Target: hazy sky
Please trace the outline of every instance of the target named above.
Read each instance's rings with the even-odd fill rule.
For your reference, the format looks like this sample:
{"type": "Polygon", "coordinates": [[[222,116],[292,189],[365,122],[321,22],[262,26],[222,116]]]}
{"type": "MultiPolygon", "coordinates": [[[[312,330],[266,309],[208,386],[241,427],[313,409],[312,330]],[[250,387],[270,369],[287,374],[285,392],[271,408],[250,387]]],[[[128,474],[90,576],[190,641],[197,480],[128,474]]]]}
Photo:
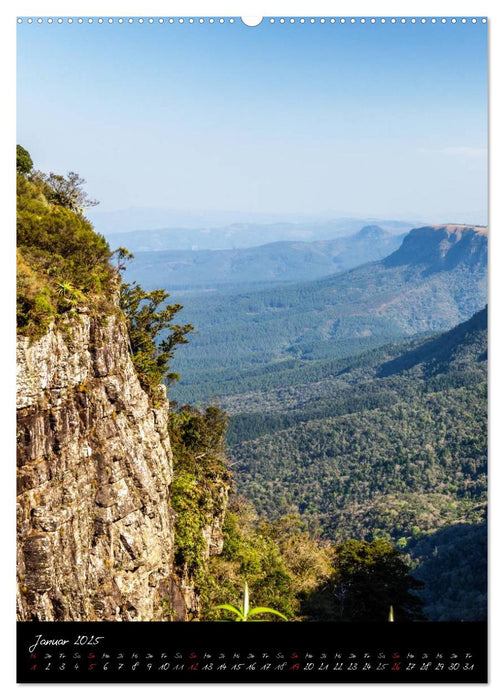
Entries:
{"type": "Polygon", "coordinates": [[[486,101],[487,95],[486,24],[339,24],[271,24],[265,19],[258,28],[245,27],[238,18],[234,24],[86,24],[18,25],[18,141],[30,151],[38,169],[62,172],[77,170],[87,181],[87,192],[101,201],[101,212],[140,206],[194,211],[209,209],[255,212],[299,212],[319,216],[326,212],[381,217],[416,217],[426,221],[486,222],[486,101]]]}

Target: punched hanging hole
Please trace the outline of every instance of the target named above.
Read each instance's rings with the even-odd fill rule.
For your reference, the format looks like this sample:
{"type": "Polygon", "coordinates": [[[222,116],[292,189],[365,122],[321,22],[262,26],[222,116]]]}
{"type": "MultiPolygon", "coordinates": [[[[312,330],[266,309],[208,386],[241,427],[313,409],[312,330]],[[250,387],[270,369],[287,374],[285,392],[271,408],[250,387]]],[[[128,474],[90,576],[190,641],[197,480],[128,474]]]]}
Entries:
{"type": "Polygon", "coordinates": [[[254,27],[259,25],[262,21],[263,17],[241,17],[242,22],[246,25],[250,27],[254,27]]]}

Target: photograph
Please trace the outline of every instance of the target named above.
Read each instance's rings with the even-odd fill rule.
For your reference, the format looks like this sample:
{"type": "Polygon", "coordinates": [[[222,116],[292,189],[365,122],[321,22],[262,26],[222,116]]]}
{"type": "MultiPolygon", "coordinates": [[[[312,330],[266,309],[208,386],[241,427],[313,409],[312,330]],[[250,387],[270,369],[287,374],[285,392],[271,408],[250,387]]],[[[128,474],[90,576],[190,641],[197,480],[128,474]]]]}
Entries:
{"type": "Polygon", "coordinates": [[[486,668],[487,579],[488,25],[485,17],[236,17],[60,16],[17,17],[16,179],[17,183],[17,493],[16,508],[18,675],[22,682],[72,682],[140,679],[233,682],[336,682],[353,677],[388,683],[395,670],[403,682],[485,682],[486,668]],[[262,626],[235,627],[229,622],[263,622],[262,626]]]}

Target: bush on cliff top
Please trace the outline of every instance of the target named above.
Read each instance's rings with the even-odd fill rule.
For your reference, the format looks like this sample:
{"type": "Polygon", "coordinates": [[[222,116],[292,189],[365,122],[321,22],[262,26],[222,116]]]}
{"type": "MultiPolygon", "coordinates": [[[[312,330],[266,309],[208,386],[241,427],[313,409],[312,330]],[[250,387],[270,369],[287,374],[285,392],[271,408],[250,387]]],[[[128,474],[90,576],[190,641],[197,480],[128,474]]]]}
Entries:
{"type": "Polygon", "coordinates": [[[60,314],[70,311],[80,304],[85,304],[93,308],[102,308],[117,282],[117,276],[109,260],[111,252],[105,239],[95,232],[91,224],[83,215],[83,205],[92,204],[80,187],[84,181],[73,172],[66,178],[52,174],[48,176],[30,168],[31,160],[27,151],[19,146],[17,162],[17,236],[18,256],[17,279],[17,327],[21,334],[37,337],[45,333],[51,321],[60,314]],[[71,197],[67,202],[62,194],[68,184],[71,197]],[[59,192],[54,191],[54,181],[58,184],[59,192]]]}

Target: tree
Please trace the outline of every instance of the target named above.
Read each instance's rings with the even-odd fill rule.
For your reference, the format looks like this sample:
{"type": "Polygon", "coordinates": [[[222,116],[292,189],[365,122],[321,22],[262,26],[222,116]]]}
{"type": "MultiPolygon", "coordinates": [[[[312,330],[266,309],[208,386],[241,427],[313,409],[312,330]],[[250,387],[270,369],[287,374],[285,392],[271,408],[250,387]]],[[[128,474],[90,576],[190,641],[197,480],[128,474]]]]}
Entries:
{"type": "Polygon", "coordinates": [[[422,619],[421,600],[410,591],[423,587],[421,583],[409,575],[409,569],[402,556],[388,541],[378,539],[373,542],[350,540],[336,546],[334,560],[335,574],[332,580],[333,594],[338,619],[349,621],[386,621],[392,604],[396,620],[405,620],[422,619]]]}
{"type": "Polygon", "coordinates": [[[225,436],[227,416],[223,410],[215,406],[208,406],[204,412],[190,406],[182,406],[168,414],[168,428],[173,456],[174,473],[171,488],[170,503],[176,514],[174,529],[174,561],[176,572],[182,579],[201,588],[208,585],[208,560],[207,551],[209,544],[205,538],[205,532],[212,529],[225,509],[230,478],[225,452],[225,436]]]}
{"type": "Polygon", "coordinates": [[[137,283],[132,284],[122,284],[120,290],[120,305],[125,314],[129,334],[132,358],[142,387],[153,397],[163,380],[174,381],[180,379],[177,374],[169,371],[169,361],[173,355],[175,345],[188,343],[186,335],[194,329],[190,324],[180,325],[170,323],[183,306],[179,304],[163,304],[170,295],[163,290],[144,291],[137,283]],[[166,331],[169,332],[157,343],[157,338],[166,331]]]}
{"type": "Polygon", "coordinates": [[[32,170],[33,166],[33,162],[31,157],[28,151],[19,144],[16,147],[16,168],[18,173],[24,175],[28,174],[32,170]]]}
{"type": "Polygon", "coordinates": [[[87,194],[82,188],[86,181],[75,172],[69,171],[66,177],[52,172],[45,176],[45,182],[49,189],[48,200],[55,204],[65,207],[77,213],[82,214],[85,208],[96,206],[99,202],[97,200],[89,199],[87,194]]]}
{"type": "Polygon", "coordinates": [[[125,270],[127,266],[127,262],[133,259],[134,255],[124,247],[120,247],[112,252],[111,257],[116,259],[116,271],[119,273],[125,270]]]}
{"type": "Polygon", "coordinates": [[[424,587],[423,584],[409,575],[409,569],[402,554],[385,540],[376,540],[372,542],[353,540],[353,539],[334,546],[332,563],[333,571],[329,581],[321,585],[308,596],[302,608],[303,614],[310,620],[372,622],[386,622],[390,614],[390,606],[393,606],[395,621],[425,619],[422,611],[422,601],[410,591],[424,587]]]}

